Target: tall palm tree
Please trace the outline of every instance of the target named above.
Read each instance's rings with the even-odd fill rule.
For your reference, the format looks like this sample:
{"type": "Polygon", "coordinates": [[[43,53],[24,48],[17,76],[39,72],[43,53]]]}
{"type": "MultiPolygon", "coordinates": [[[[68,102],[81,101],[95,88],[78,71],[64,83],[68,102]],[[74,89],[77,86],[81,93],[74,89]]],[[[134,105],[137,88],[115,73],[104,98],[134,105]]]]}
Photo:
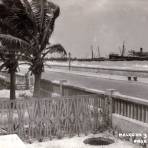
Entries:
{"type": "Polygon", "coordinates": [[[34,89],[34,96],[39,98],[40,94],[40,83],[41,75],[44,69],[44,59],[47,54],[51,52],[59,52],[65,54],[66,54],[66,52],[63,48],[59,48],[63,46],[52,46],[49,41],[49,40],[54,29],[55,19],[59,16],[60,12],[60,8],[56,5],[53,3],[46,0],[16,0],[18,1],[10,0],[2,0],[3,3],[1,4],[0,11],[1,9],[6,13],[2,14],[1,20],[5,22],[8,27],[11,23],[11,30],[15,30],[16,34],[10,31],[7,33],[0,34],[0,40],[6,44],[7,44],[11,45],[12,43],[20,46],[20,48],[18,48],[22,54],[28,62],[30,65],[30,71],[34,74],[35,78],[34,89]]]}

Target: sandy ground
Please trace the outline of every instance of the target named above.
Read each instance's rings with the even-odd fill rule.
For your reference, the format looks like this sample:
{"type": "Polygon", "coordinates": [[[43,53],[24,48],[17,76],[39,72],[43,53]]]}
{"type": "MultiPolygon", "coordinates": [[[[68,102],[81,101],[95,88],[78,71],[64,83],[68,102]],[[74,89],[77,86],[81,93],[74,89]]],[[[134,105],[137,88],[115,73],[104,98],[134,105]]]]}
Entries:
{"type": "MultiPolygon", "coordinates": [[[[30,90],[16,90],[16,98],[25,98],[33,96],[32,95],[32,91],[30,90]]],[[[6,89],[2,89],[1,91],[0,89],[0,99],[9,99],[10,97],[10,90],[6,89]]]]}
{"type": "Polygon", "coordinates": [[[122,141],[116,138],[109,134],[105,134],[107,133],[103,134],[99,134],[95,135],[92,134],[88,136],[84,136],[78,137],[77,136],[72,138],[65,138],[58,140],[54,140],[38,143],[40,142],[35,142],[31,144],[26,144],[26,148],[139,148],[139,146],[134,144],[130,142],[124,141],[122,141]],[[84,140],[91,137],[99,137],[102,136],[108,138],[108,137],[114,140],[116,142],[114,143],[109,145],[99,146],[93,146],[86,144],[83,143],[84,140]]]}

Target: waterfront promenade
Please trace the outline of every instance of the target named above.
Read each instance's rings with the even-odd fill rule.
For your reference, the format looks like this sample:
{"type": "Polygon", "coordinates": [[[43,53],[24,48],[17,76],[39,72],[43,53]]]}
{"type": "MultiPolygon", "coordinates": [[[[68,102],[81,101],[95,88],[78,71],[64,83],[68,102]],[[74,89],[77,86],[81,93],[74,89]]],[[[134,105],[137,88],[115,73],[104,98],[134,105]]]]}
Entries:
{"type": "Polygon", "coordinates": [[[104,91],[107,89],[115,89],[121,93],[121,94],[139,98],[148,99],[148,84],[144,83],[137,82],[124,80],[118,80],[108,79],[100,77],[96,77],[95,75],[88,75],[87,72],[85,76],[85,73],[81,74],[72,72],[65,71],[65,72],[61,70],[62,71],[57,71],[50,69],[46,69],[46,70],[43,74],[42,78],[55,82],[59,81],[60,80],[67,80],[67,83],[71,85],[88,88],[89,89],[100,90],[104,91]]]}

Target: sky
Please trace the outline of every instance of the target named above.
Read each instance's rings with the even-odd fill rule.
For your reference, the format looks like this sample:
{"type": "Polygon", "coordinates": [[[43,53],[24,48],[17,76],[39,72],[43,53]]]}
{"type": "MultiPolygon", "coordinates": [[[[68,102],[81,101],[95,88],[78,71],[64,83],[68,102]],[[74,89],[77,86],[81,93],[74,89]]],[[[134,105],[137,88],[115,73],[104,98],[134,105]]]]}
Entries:
{"type": "Polygon", "coordinates": [[[52,37],[50,42],[57,43],[61,43],[67,51],[71,53],[73,57],[91,57],[91,46],[93,46],[96,57],[98,54],[98,46],[100,50],[101,56],[107,56],[110,52],[121,53],[119,51],[122,47],[123,41],[125,41],[125,45],[127,50],[134,49],[138,51],[141,46],[146,51],[148,51],[148,0],[50,0],[52,1],[60,6],[61,13],[55,24],[55,29],[52,37]]]}

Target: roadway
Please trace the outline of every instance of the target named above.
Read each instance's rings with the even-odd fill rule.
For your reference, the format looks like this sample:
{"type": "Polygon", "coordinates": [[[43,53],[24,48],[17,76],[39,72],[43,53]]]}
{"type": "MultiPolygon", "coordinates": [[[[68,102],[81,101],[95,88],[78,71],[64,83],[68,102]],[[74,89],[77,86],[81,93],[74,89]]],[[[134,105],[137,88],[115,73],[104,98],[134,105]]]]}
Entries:
{"type": "Polygon", "coordinates": [[[87,88],[100,90],[104,91],[108,89],[115,89],[121,93],[121,94],[130,96],[135,97],[146,99],[148,99],[148,84],[131,81],[115,80],[106,79],[97,77],[81,75],[69,73],[62,72],[58,72],[45,69],[47,70],[43,73],[42,78],[52,81],[58,81],[63,79],[68,81],[69,84],[81,87],[85,87],[87,88]]]}

